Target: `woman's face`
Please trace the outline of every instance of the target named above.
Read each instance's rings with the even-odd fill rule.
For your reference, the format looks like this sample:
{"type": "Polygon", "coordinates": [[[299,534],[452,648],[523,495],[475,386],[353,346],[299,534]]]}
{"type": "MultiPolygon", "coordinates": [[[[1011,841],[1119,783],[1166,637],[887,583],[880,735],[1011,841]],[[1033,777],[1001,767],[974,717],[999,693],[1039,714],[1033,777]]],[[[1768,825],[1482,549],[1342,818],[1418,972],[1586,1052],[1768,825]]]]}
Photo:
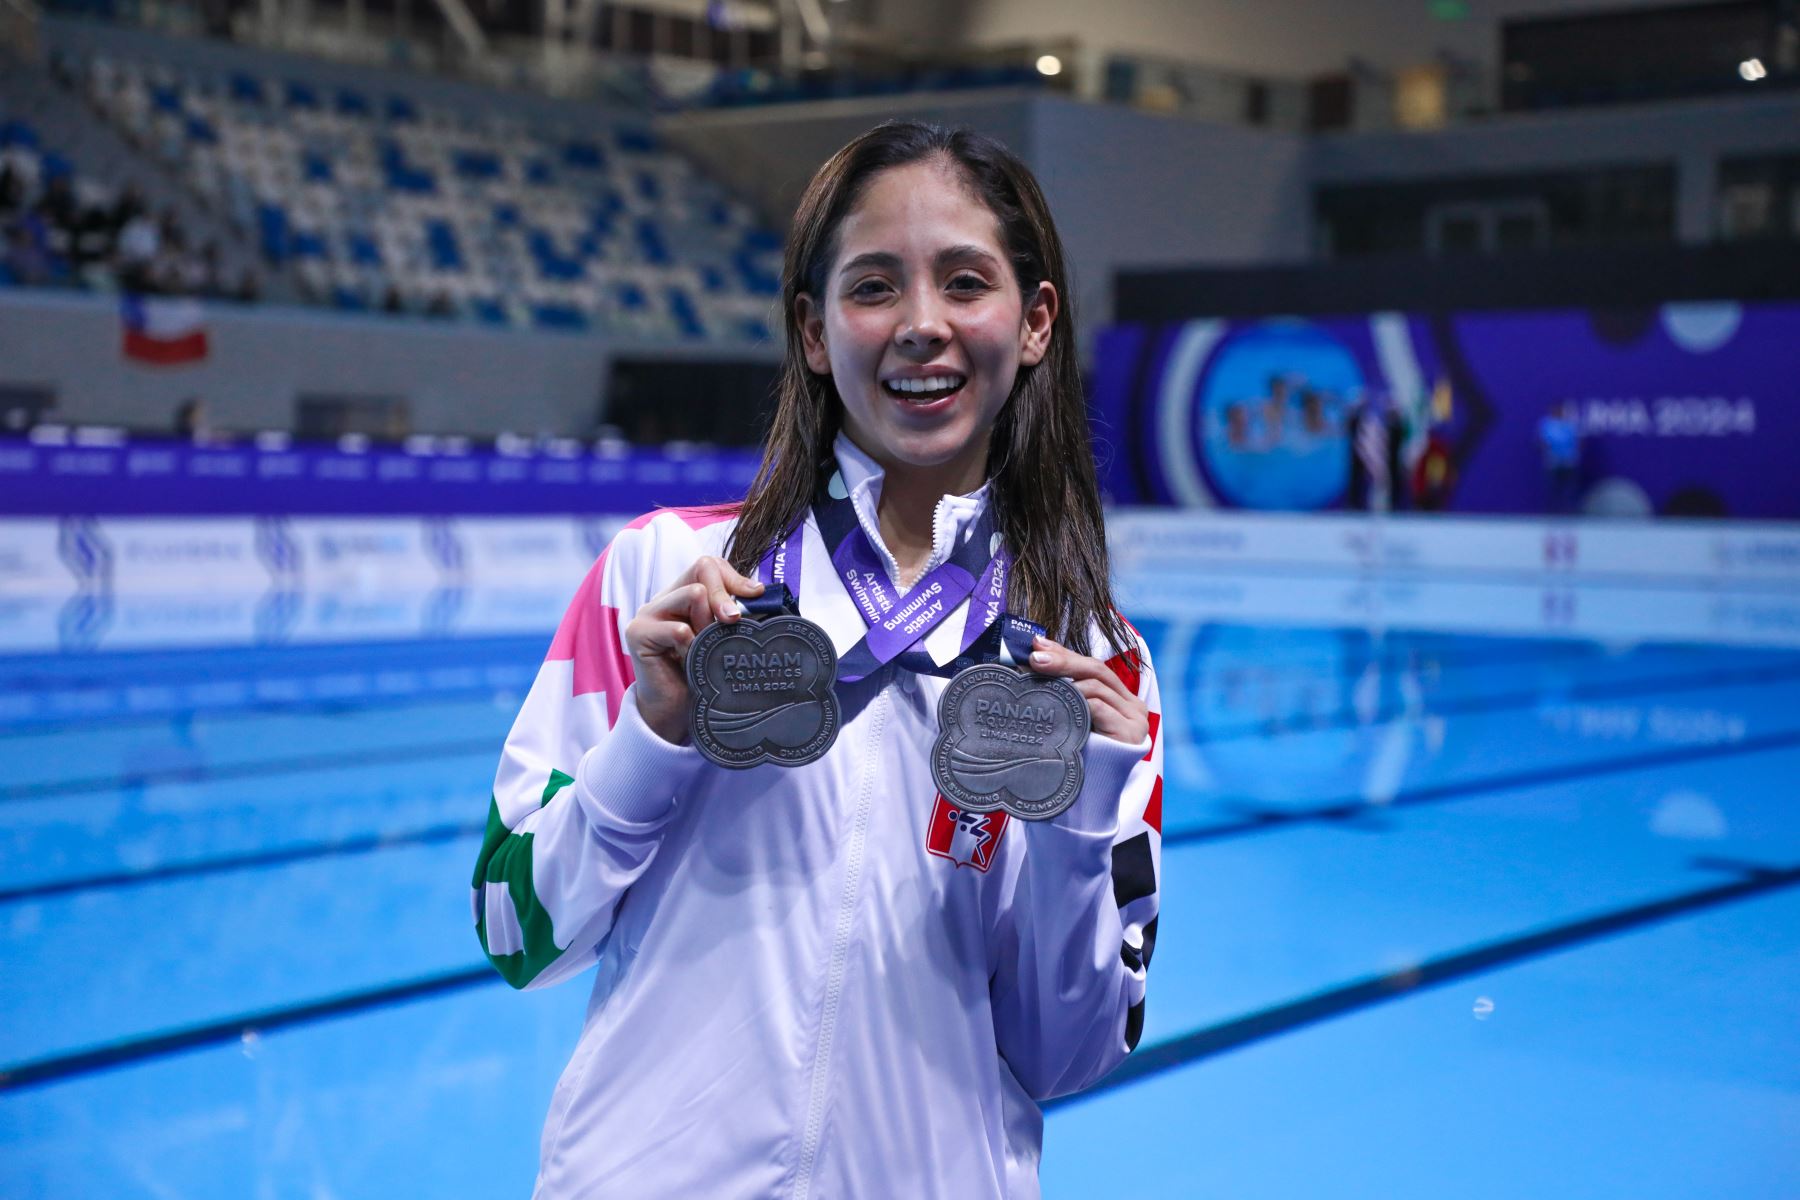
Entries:
{"type": "Polygon", "coordinates": [[[1031,296],[1022,295],[1000,239],[999,223],[952,167],[936,159],[888,169],[870,179],[860,200],[838,226],[836,254],[822,298],[801,294],[795,309],[811,371],[830,376],[843,405],[845,431],[855,443],[888,469],[950,467],[973,488],[983,476],[990,432],[1010,393],[1020,366],[1039,363],[1047,349],[1058,302],[1053,285],[1041,281],[1031,296]]]}

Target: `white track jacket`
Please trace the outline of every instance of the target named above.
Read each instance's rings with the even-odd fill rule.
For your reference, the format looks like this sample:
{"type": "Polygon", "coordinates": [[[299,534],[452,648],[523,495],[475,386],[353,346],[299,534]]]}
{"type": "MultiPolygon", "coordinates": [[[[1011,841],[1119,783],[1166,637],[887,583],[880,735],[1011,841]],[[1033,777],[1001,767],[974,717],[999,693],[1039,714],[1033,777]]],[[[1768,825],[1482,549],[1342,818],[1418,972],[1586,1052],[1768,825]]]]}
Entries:
{"type": "MultiPolygon", "coordinates": [[[[542,1135],[538,1198],[1036,1198],[1042,1101],[1098,1081],[1137,1044],[1156,926],[1161,816],[1160,699],[1147,657],[1114,654],[1109,663],[1151,708],[1149,740],[1131,747],[1094,733],[1085,750],[1086,784],[1072,808],[1048,823],[960,813],[937,795],[928,766],[943,679],[901,673],[845,724],[829,753],[803,768],[718,769],[691,747],[665,743],[638,716],[622,625],[702,554],[722,554],[733,520],[721,511],[658,510],[619,533],[580,586],[504,747],[473,887],[475,928],[492,963],[514,987],[543,987],[599,966],[580,1042],[555,1091],[542,1135]]],[[[800,606],[844,654],[866,632],[811,518],[805,532],[800,606]]],[[[881,469],[842,437],[837,459],[864,528],[896,574],[875,520],[881,469]]],[[[940,502],[931,567],[941,563],[986,503],[983,492],[940,502]]],[[[962,618],[940,624],[924,644],[939,663],[955,657],[962,618]]]]}

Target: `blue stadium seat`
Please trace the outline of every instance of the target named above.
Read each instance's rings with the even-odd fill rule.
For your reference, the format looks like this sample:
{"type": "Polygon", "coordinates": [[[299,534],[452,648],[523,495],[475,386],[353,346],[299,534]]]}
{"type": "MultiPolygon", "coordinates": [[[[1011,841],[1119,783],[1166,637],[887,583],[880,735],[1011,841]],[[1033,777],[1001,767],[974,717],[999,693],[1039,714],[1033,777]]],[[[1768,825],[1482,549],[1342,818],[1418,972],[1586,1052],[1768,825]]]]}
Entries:
{"type": "Polygon", "coordinates": [[[532,314],[534,324],[542,328],[582,331],[588,329],[588,319],[581,309],[569,305],[555,304],[540,304],[533,307],[532,314]]]}
{"type": "Polygon", "coordinates": [[[366,117],[371,116],[372,110],[369,100],[359,92],[349,89],[339,89],[336,98],[337,111],[343,116],[366,117]]]}
{"type": "Polygon", "coordinates": [[[616,131],[616,142],[621,149],[629,152],[643,154],[652,154],[658,151],[656,140],[648,129],[623,127],[616,131]]]}
{"type": "Polygon", "coordinates": [[[564,164],[571,167],[597,170],[604,166],[603,153],[597,144],[590,142],[570,142],[564,146],[562,154],[564,164]]]}
{"type": "Polygon", "coordinates": [[[488,180],[500,178],[503,173],[503,165],[498,155],[489,152],[469,150],[459,150],[452,153],[452,161],[455,170],[460,177],[473,180],[488,180]]]}
{"type": "Polygon", "coordinates": [[[637,221],[636,232],[639,245],[647,262],[659,265],[667,265],[673,261],[661,230],[653,219],[646,217],[637,221]]]}
{"type": "Polygon", "coordinates": [[[434,219],[426,222],[425,227],[428,253],[433,266],[439,270],[460,271],[466,268],[454,229],[447,221],[434,219]]]}
{"type": "Polygon", "coordinates": [[[679,331],[685,336],[693,338],[704,338],[706,331],[698,316],[691,299],[682,288],[671,286],[667,291],[670,310],[679,331]]]}
{"type": "Polygon", "coordinates": [[[255,77],[246,73],[238,72],[231,75],[228,82],[229,94],[234,101],[253,106],[261,106],[265,101],[265,96],[261,82],[255,77]]]}
{"type": "Polygon", "coordinates": [[[335,177],[332,164],[324,155],[314,152],[302,152],[302,178],[308,182],[331,183],[335,177]]]}
{"type": "Polygon", "coordinates": [[[492,325],[504,325],[509,323],[508,315],[504,307],[498,300],[488,297],[473,297],[469,302],[469,311],[482,323],[492,325]]]}
{"type": "Polygon", "coordinates": [[[329,259],[329,252],[324,237],[315,231],[307,230],[293,230],[289,239],[289,255],[296,260],[311,259],[329,259]]]}
{"type": "Polygon", "coordinates": [[[33,126],[24,121],[15,119],[0,123],[0,148],[7,148],[16,146],[28,149],[37,149],[40,145],[39,135],[33,126]]]}
{"type": "Polygon", "coordinates": [[[314,88],[303,82],[291,79],[286,85],[287,105],[292,109],[317,110],[320,106],[320,100],[314,88]]]}
{"type": "Polygon", "coordinates": [[[199,144],[218,144],[219,140],[217,131],[212,124],[203,117],[191,115],[186,118],[185,125],[188,141],[199,144]]]}
{"type": "Polygon", "coordinates": [[[354,265],[361,266],[382,267],[383,260],[379,245],[375,239],[366,234],[353,232],[346,235],[345,241],[349,260],[354,265]]]}
{"type": "Polygon", "coordinates": [[[269,262],[278,265],[286,261],[288,254],[288,217],[285,209],[278,205],[265,203],[258,206],[257,215],[260,245],[264,256],[269,262]]]}

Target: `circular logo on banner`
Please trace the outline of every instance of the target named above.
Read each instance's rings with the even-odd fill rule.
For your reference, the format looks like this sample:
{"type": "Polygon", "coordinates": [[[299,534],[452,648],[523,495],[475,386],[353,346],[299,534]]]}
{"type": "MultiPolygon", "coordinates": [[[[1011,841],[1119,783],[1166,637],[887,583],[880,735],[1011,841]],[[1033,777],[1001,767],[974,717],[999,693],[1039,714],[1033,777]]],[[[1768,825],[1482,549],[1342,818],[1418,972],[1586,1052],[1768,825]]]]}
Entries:
{"type": "Polygon", "coordinates": [[[1333,505],[1348,487],[1350,446],[1348,431],[1352,406],[1365,387],[1365,377],[1350,349],[1323,328],[1300,321],[1263,322],[1224,337],[1211,354],[1186,402],[1190,405],[1190,441],[1212,492],[1226,503],[1240,508],[1271,510],[1311,510],[1333,505]]]}

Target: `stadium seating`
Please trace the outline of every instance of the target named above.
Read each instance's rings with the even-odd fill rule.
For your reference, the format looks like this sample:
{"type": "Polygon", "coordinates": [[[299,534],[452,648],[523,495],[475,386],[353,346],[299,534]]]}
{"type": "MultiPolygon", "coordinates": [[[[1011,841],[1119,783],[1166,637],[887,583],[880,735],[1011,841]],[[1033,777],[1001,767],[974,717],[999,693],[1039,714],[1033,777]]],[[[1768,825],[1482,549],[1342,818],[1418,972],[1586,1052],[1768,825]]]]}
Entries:
{"type": "Polygon", "coordinates": [[[209,205],[256,235],[269,268],[290,273],[307,299],[347,310],[403,311],[490,323],[606,332],[638,337],[740,341],[765,339],[779,272],[779,238],[757,227],[750,211],[642,127],[617,118],[585,117],[583,130],[434,106],[415,98],[238,70],[214,75],[98,55],[67,65],[96,109],[138,144],[174,168],[209,205]]]}

